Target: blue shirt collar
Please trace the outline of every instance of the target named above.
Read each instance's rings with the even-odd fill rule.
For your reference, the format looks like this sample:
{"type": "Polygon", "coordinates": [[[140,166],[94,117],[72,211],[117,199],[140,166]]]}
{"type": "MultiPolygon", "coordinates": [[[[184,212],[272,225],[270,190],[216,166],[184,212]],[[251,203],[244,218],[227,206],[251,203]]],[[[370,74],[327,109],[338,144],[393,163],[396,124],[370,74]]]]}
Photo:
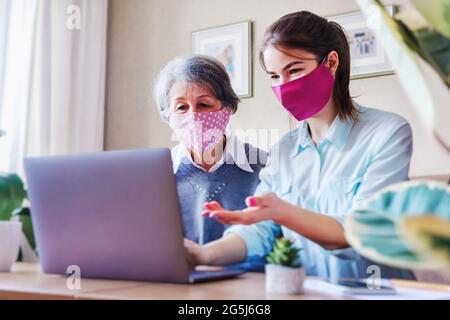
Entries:
{"type": "Polygon", "coordinates": [[[346,120],[341,120],[337,115],[330,127],[324,140],[326,140],[335,145],[338,150],[342,151],[346,143],[349,134],[353,126],[354,122],[350,117],[346,120]]]}
{"type": "Polygon", "coordinates": [[[306,120],[304,120],[300,122],[299,127],[293,132],[294,136],[296,133],[298,137],[297,139],[294,147],[291,154],[292,157],[295,157],[306,149],[314,144],[308,130],[308,124],[306,120]]]}
{"type": "MultiPolygon", "coordinates": [[[[335,146],[339,151],[343,150],[347,140],[347,138],[353,126],[354,122],[351,118],[346,120],[342,120],[337,116],[336,116],[328,130],[327,134],[323,140],[318,144],[319,146],[329,142],[335,146]]],[[[297,130],[298,138],[292,152],[292,157],[295,157],[309,147],[313,146],[314,144],[308,129],[308,124],[306,120],[302,120],[297,130]]]]}

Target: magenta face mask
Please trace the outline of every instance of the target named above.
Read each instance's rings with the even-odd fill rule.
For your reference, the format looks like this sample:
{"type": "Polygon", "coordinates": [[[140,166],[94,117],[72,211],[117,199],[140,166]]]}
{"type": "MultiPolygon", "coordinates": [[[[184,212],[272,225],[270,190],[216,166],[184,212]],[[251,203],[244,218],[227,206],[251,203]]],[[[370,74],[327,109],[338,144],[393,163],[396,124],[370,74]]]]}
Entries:
{"type": "Polygon", "coordinates": [[[173,129],[179,140],[185,147],[201,155],[207,150],[210,150],[222,141],[223,136],[230,117],[230,112],[228,108],[223,108],[222,110],[211,112],[191,112],[184,114],[172,114],[169,121],[170,127],[173,129]]]}
{"type": "Polygon", "coordinates": [[[333,91],[334,79],[330,71],[324,64],[320,64],[318,67],[308,74],[302,77],[277,86],[273,86],[272,89],[278,99],[283,106],[293,117],[299,121],[306,119],[320,112],[330,99],[333,91]]]}

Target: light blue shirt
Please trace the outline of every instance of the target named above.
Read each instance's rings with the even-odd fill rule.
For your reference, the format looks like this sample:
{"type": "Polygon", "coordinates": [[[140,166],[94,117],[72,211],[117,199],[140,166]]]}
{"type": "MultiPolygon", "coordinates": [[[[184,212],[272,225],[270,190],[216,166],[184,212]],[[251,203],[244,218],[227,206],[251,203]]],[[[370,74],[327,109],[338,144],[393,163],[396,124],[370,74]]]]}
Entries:
{"type": "MultiPolygon", "coordinates": [[[[271,150],[268,164],[260,173],[260,184],[254,194],[273,192],[281,198],[297,206],[332,217],[342,224],[347,212],[359,205],[374,192],[386,186],[400,181],[407,180],[412,149],[412,134],[408,122],[403,118],[395,114],[361,106],[355,104],[359,112],[357,121],[342,121],[337,116],[332,123],[325,138],[316,144],[312,141],[306,121],[302,121],[297,129],[285,135],[271,150]]],[[[281,235],[292,239],[297,247],[301,248],[301,261],[308,275],[314,275],[326,278],[365,278],[371,275],[367,268],[375,263],[360,256],[351,248],[336,250],[327,250],[293,231],[269,221],[265,221],[254,225],[246,226],[238,225],[230,228],[223,234],[236,233],[245,241],[248,257],[265,256],[271,251],[274,240],[281,235]]],[[[411,278],[411,272],[379,265],[382,278],[398,277],[403,278],[411,278]]]]}

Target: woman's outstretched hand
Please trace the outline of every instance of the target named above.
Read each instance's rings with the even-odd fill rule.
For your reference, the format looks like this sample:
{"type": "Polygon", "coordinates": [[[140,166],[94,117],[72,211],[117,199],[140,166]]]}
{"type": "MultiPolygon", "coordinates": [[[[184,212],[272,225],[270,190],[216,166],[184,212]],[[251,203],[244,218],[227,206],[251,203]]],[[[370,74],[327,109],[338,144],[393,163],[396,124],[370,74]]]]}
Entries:
{"type": "Polygon", "coordinates": [[[295,206],[281,199],[274,193],[267,193],[263,195],[248,197],[246,201],[247,208],[241,210],[233,211],[224,209],[218,202],[208,202],[204,204],[204,211],[201,213],[205,216],[225,224],[240,224],[247,225],[256,223],[267,220],[270,220],[277,224],[281,225],[317,243],[326,249],[331,250],[349,247],[348,246],[341,223],[333,217],[303,209],[295,206]]]}
{"type": "Polygon", "coordinates": [[[256,223],[261,221],[270,220],[277,221],[289,204],[283,200],[280,199],[276,194],[271,192],[260,196],[251,196],[246,198],[246,202],[247,208],[241,210],[233,211],[224,209],[217,201],[207,202],[203,206],[204,208],[203,215],[221,223],[228,224],[242,224],[247,225],[256,223]]]}

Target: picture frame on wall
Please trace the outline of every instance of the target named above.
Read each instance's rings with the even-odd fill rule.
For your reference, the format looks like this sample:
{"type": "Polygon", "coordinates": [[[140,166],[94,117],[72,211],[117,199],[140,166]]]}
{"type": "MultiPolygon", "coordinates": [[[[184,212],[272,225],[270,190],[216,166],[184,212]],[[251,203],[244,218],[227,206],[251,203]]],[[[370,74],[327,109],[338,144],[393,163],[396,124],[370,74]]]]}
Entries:
{"type": "Polygon", "coordinates": [[[251,20],[237,23],[200,30],[192,32],[192,50],[194,54],[205,54],[217,58],[224,66],[230,78],[233,89],[240,98],[247,98],[252,96],[252,25],[251,20]]]}
{"type": "MultiPolygon", "coordinates": [[[[351,71],[350,73],[351,79],[358,79],[362,78],[386,75],[395,73],[394,69],[381,44],[377,39],[374,30],[369,28],[367,20],[363,14],[359,11],[332,16],[328,16],[327,20],[336,22],[343,27],[347,35],[350,49],[351,63],[351,71]]],[[[396,7],[392,5],[385,6],[388,13],[393,17],[396,12],[396,7]]]]}

